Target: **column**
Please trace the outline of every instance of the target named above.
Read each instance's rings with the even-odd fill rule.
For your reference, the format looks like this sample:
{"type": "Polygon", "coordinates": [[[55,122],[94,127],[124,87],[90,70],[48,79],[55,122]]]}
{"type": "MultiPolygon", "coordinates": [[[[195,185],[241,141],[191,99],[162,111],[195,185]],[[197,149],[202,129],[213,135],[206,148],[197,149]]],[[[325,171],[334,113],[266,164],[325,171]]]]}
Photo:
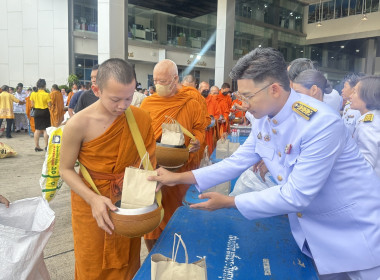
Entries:
{"type": "Polygon", "coordinates": [[[98,60],[99,64],[110,58],[117,58],[128,59],[128,0],[98,0],[98,60]]]}
{"type": "Polygon", "coordinates": [[[154,23],[154,27],[157,34],[157,39],[160,44],[166,45],[167,43],[167,20],[168,16],[165,14],[155,13],[153,16],[154,23]]]}
{"type": "Polygon", "coordinates": [[[377,48],[375,38],[369,38],[371,39],[367,39],[366,46],[366,50],[365,69],[365,74],[370,75],[374,75],[376,56],[376,50],[377,48]]]}
{"type": "Polygon", "coordinates": [[[231,83],[231,78],[230,80],[229,74],[233,66],[233,58],[234,36],[235,14],[235,0],[218,0],[217,16],[216,39],[215,67],[215,85],[219,87],[225,82],[231,83]]]}

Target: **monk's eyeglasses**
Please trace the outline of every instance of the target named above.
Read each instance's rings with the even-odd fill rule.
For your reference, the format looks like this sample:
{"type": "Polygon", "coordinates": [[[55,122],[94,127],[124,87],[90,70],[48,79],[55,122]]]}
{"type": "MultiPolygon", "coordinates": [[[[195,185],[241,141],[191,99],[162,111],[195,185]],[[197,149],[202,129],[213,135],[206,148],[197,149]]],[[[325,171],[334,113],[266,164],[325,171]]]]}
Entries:
{"type": "Polygon", "coordinates": [[[243,102],[249,103],[250,99],[251,99],[257,95],[258,93],[267,88],[273,84],[273,82],[265,86],[259,90],[253,93],[246,96],[243,95],[238,91],[235,93],[237,97],[237,99],[243,102]]]}

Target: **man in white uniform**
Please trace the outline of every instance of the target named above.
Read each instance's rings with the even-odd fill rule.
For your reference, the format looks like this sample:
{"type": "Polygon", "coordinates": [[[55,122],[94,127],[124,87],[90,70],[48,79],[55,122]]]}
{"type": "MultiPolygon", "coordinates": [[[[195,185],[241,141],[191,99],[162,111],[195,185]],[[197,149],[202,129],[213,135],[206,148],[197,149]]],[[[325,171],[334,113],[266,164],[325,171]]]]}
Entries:
{"type": "Polygon", "coordinates": [[[231,72],[231,78],[237,80],[239,93],[248,109],[256,119],[250,135],[246,141],[231,157],[211,166],[184,173],[172,173],[162,168],[158,169],[158,176],[152,176],[149,180],[155,180],[165,185],[173,185],[179,183],[196,184],[200,192],[220,183],[233,179],[262,158],[273,176],[277,181],[278,185],[259,192],[253,192],[230,197],[214,193],[201,194],[201,198],[209,198],[206,202],[192,205],[193,208],[212,210],[222,208],[235,207],[248,219],[257,219],[279,215],[288,214],[292,233],[301,251],[314,260],[321,279],[377,279],[380,275],[380,180],[360,153],[352,137],[348,132],[339,116],[325,104],[311,97],[291,91],[283,57],[279,51],[269,48],[257,48],[239,60],[231,72]]]}

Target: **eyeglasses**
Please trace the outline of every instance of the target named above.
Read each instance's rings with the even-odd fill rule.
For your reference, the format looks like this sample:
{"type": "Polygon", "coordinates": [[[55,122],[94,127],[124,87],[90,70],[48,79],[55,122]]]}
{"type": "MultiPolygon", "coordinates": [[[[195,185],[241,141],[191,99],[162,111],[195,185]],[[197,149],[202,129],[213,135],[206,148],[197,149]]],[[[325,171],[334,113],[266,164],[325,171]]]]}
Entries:
{"type": "Polygon", "coordinates": [[[250,99],[257,95],[258,93],[272,85],[274,83],[271,83],[269,84],[257,91],[247,96],[243,96],[238,90],[236,93],[236,95],[237,99],[243,102],[249,103],[250,99]]]}

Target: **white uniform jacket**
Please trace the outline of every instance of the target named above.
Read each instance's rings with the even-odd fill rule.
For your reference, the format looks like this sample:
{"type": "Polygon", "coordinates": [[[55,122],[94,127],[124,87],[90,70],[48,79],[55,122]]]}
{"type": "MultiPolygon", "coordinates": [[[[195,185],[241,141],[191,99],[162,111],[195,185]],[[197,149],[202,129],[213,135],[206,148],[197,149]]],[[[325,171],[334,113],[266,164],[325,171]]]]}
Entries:
{"type": "Polygon", "coordinates": [[[327,105],[313,98],[292,91],[285,105],[279,113],[271,119],[266,117],[255,120],[251,133],[245,143],[230,157],[216,164],[193,171],[199,190],[202,191],[225,181],[233,179],[262,158],[279,185],[262,191],[243,194],[236,196],[235,201],[238,210],[248,219],[257,219],[279,215],[288,214],[293,235],[302,252],[314,259],[320,274],[325,274],[368,269],[380,265],[380,180],[360,152],[354,140],[345,127],[339,115],[327,105]],[[294,111],[292,106],[309,115],[309,120],[294,111]],[[318,110],[311,116],[308,110],[318,110]],[[300,105],[299,100],[311,107],[300,105]]]}
{"type": "Polygon", "coordinates": [[[352,102],[347,102],[343,110],[342,118],[344,122],[345,125],[349,131],[351,136],[352,136],[356,125],[357,120],[359,119],[361,115],[360,111],[351,109],[350,105],[351,103],[352,102]]]}
{"type": "Polygon", "coordinates": [[[373,168],[378,176],[380,177],[380,110],[372,110],[361,116],[357,122],[353,137],[357,143],[360,151],[364,157],[369,163],[373,168]]]}

